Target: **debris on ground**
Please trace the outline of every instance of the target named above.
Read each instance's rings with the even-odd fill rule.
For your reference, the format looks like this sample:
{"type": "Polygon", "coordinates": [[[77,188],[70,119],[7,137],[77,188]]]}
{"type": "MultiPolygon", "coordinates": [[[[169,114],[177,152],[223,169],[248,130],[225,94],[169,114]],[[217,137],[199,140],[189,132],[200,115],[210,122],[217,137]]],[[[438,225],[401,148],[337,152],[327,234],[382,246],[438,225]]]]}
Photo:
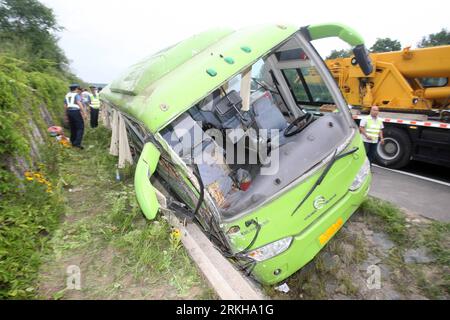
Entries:
{"type": "Polygon", "coordinates": [[[275,288],[275,290],[286,294],[289,293],[290,289],[288,285],[285,283],[275,288]]]}
{"type": "Polygon", "coordinates": [[[416,249],[410,249],[405,252],[404,257],[405,263],[412,264],[410,263],[422,264],[431,263],[435,261],[435,259],[429,256],[429,254],[425,248],[420,248],[416,249]]]}

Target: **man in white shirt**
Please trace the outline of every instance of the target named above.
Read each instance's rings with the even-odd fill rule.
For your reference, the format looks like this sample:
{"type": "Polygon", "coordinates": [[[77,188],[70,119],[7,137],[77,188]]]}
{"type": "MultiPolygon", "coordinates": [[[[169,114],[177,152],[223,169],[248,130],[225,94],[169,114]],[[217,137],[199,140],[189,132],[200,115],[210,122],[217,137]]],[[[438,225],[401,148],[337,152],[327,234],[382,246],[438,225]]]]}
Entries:
{"type": "Polygon", "coordinates": [[[383,131],[384,127],[383,122],[378,116],[379,112],[379,108],[376,106],[372,106],[370,114],[367,118],[361,120],[360,125],[360,130],[364,143],[369,161],[373,163],[379,142],[384,145],[384,138],[383,131]]]}

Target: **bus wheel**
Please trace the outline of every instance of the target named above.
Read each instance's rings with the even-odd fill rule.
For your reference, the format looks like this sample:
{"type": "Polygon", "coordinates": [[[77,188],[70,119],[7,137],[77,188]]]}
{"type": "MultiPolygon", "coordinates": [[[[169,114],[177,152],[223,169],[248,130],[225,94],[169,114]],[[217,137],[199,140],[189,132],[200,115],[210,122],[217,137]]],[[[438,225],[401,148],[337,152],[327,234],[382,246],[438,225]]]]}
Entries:
{"type": "Polygon", "coordinates": [[[411,156],[411,142],[407,134],[403,130],[396,128],[387,128],[383,131],[385,139],[384,146],[380,143],[378,146],[376,156],[377,163],[390,168],[397,169],[401,168],[405,166],[409,163],[411,156]]]}

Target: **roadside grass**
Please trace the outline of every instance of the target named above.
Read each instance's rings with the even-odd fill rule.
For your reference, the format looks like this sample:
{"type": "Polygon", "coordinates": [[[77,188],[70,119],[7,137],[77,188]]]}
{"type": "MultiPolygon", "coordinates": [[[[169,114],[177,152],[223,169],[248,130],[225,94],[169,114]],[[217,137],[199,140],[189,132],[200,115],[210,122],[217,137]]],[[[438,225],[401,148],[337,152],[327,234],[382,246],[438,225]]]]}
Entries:
{"type": "Polygon", "coordinates": [[[432,253],[436,258],[436,262],[444,266],[450,266],[450,223],[446,223],[438,222],[434,221],[425,229],[420,233],[420,236],[417,242],[419,245],[423,245],[427,247],[432,253]]]}
{"type": "Polygon", "coordinates": [[[419,290],[429,299],[448,299],[450,292],[450,278],[449,274],[450,264],[450,223],[435,221],[430,222],[425,219],[408,219],[404,212],[390,203],[374,198],[368,198],[361,207],[364,219],[376,230],[387,233],[389,237],[397,245],[389,253],[386,263],[392,267],[395,271],[392,277],[398,291],[404,294],[410,294],[419,290]],[[419,248],[424,248],[434,260],[430,263],[406,263],[405,258],[405,251],[419,248]]]}
{"type": "Polygon", "coordinates": [[[306,299],[310,300],[325,299],[374,299],[394,297],[405,299],[427,298],[432,299],[448,299],[450,295],[450,267],[449,260],[450,238],[450,224],[440,222],[431,222],[426,219],[416,217],[404,212],[390,203],[377,199],[369,197],[345,225],[312,261],[285,281],[291,290],[288,294],[282,294],[273,287],[265,287],[266,294],[275,299],[306,299]],[[366,272],[369,265],[378,264],[382,273],[382,290],[368,290],[366,283],[369,276],[366,272]],[[408,250],[425,249],[432,261],[428,263],[407,262],[405,257],[408,250]],[[379,235],[385,234],[396,245],[392,248],[386,249],[374,242],[372,237],[375,233],[379,235]]]}
{"type": "Polygon", "coordinates": [[[450,295],[450,223],[443,223],[434,221],[425,228],[421,230],[415,243],[416,247],[426,247],[436,260],[432,265],[422,269],[415,270],[418,277],[418,285],[425,293],[429,297],[433,299],[448,299],[450,295]]]}
{"type": "Polygon", "coordinates": [[[435,258],[435,262],[443,266],[450,266],[450,223],[435,221],[420,223],[408,222],[406,216],[400,209],[389,203],[375,198],[368,198],[360,208],[366,220],[371,222],[371,224],[378,230],[386,232],[389,236],[391,240],[395,242],[401,249],[410,248],[426,247],[432,254],[435,258]],[[374,219],[378,221],[371,221],[369,221],[374,219]]]}
{"type": "Polygon", "coordinates": [[[28,180],[24,179],[19,182],[16,190],[1,194],[0,211],[0,299],[26,299],[35,297],[37,289],[36,285],[37,273],[42,261],[41,256],[50,250],[49,241],[51,236],[58,225],[60,217],[64,214],[64,207],[58,181],[59,162],[58,157],[65,152],[58,143],[47,143],[41,149],[41,156],[54,158],[49,166],[46,161],[41,162],[35,172],[39,178],[33,175],[28,180]],[[52,184],[51,190],[41,182],[43,178],[52,184]]]}
{"type": "Polygon", "coordinates": [[[108,154],[110,132],[103,127],[94,131],[89,129],[86,134],[84,151],[70,150],[67,158],[61,166],[61,176],[65,184],[64,188],[67,210],[66,216],[51,241],[53,252],[47,256],[45,265],[41,268],[40,287],[41,298],[46,299],[210,299],[215,297],[177,238],[173,237],[171,227],[161,216],[154,221],[147,221],[143,216],[135,197],[132,177],[133,167],[121,171],[121,181],[115,181],[117,158],[108,154]],[[70,265],[76,265],[81,269],[82,291],[70,291],[65,288],[65,270],[70,265]]]}
{"type": "Polygon", "coordinates": [[[378,218],[378,221],[373,221],[372,225],[376,227],[375,229],[387,233],[393,242],[399,245],[403,245],[407,239],[408,241],[405,215],[401,211],[401,210],[390,203],[375,198],[369,197],[362,205],[360,209],[364,217],[368,219],[378,218]]]}

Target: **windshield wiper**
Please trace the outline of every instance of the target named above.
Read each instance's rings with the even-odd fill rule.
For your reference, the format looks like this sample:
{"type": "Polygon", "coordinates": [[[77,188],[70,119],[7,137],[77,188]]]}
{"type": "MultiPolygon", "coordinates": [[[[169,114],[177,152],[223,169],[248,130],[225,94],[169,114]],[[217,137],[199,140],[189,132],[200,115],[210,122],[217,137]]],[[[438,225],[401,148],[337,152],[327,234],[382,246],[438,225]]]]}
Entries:
{"type": "Polygon", "coordinates": [[[333,157],[319,178],[305,197],[301,202],[296,208],[291,215],[292,216],[297,212],[299,208],[303,205],[312,194],[315,190],[323,181],[326,176],[336,161],[345,157],[352,154],[356,153],[359,149],[360,148],[356,147],[351,150],[345,153],[343,153],[339,155],[337,155],[337,150],[334,152],[333,157]]]}

